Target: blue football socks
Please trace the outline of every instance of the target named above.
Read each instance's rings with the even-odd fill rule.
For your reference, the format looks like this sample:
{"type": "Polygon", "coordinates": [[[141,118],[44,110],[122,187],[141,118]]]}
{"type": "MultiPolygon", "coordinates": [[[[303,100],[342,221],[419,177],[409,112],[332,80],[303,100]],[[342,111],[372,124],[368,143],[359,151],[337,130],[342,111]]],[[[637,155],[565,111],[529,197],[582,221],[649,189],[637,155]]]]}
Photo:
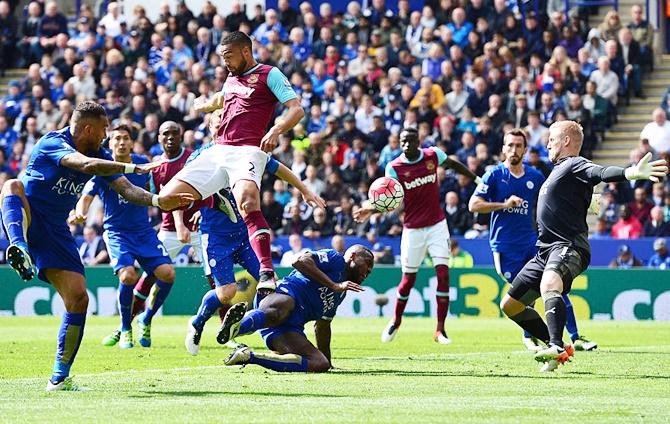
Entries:
{"type": "Polygon", "coordinates": [[[210,290],[204,295],[196,317],[192,320],[192,325],[201,331],[205,324],[211,317],[223,304],[219,300],[215,290],[210,290]]]}
{"type": "Polygon", "coordinates": [[[21,244],[25,245],[26,241],[24,235],[24,218],[23,203],[20,196],[14,195],[8,195],[4,197],[2,204],[2,220],[10,242],[12,245],[21,244]]]}
{"type": "Polygon", "coordinates": [[[266,318],[265,312],[259,309],[255,309],[246,313],[240,324],[239,335],[243,335],[252,333],[262,328],[265,328],[266,318]]]}
{"type": "Polygon", "coordinates": [[[152,290],[152,295],[149,296],[150,301],[147,306],[146,310],[142,316],[145,324],[150,324],[153,317],[164,303],[171,289],[173,284],[164,282],[160,280],[156,280],[155,286],[152,290]]]}
{"type": "Polygon", "coordinates": [[[119,283],[118,294],[118,302],[119,312],[121,319],[121,331],[127,331],[131,330],[132,314],[133,291],[134,285],[126,285],[122,283],[119,283]]]}
{"type": "Polygon", "coordinates": [[[257,353],[251,352],[250,355],[249,363],[258,365],[268,369],[280,372],[307,372],[308,368],[308,363],[307,358],[299,355],[291,354],[285,354],[283,355],[271,353],[257,353]]]}
{"type": "Polygon", "coordinates": [[[74,361],[83,337],[86,317],[86,313],[73,313],[65,312],[62,318],[62,323],[58,335],[57,352],[51,382],[56,384],[64,380],[69,374],[71,365],[74,361]]]}

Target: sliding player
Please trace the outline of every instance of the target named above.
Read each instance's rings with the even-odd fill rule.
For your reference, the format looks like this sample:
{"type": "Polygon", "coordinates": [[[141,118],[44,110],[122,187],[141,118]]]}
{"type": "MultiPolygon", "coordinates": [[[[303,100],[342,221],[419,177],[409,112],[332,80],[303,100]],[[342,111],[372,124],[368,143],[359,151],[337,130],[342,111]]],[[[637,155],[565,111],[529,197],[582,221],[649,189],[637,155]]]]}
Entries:
{"type": "Polygon", "coordinates": [[[331,249],[303,253],[293,264],[294,270],[278,285],[276,293],[268,295],[257,308],[245,314],[246,303],[234,304],[226,315],[217,339],[222,345],[238,335],[250,334],[259,330],[271,352],[255,352],[243,344],[234,350],[226,361],[226,365],[256,364],[268,369],[283,372],[326,372],[332,367],[330,347],[331,335],[330,324],[347,291],[358,292],[363,291],[361,285],[373,268],[374,258],[370,250],[360,245],[353,245],[342,255],[331,249]],[[304,325],[310,321],[315,321],[316,348],[304,335],[304,325]]]}
{"type": "MultiPolygon", "coordinates": [[[[235,264],[239,264],[249,272],[258,281],[260,265],[257,257],[251,248],[244,224],[233,197],[229,195],[227,187],[214,194],[215,208],[205,207],[201,209],[200,228],[205,275],[214,282],[214,287],[204,295],[196,316],[192,317],[189,323],[185,340],[186,349],[193,355],[199,354],[201,336],[206,322],[218,309],[226,307],[235,295],[237,287],[233,268],[235,264]],[[225,204],[226,210],[232,210],[235,214],[232,219],[218,208],[220,204],[225,204]]],[[[317,207],[325,207],[325,201],[309,190],[291,170],[268,155],[265,170],[286,181],[300,191],[305,201],[317,207]]],[[[208,153],[209,145],[196,152],[193,156],[208,153]]],[[[214,120],[218,113],[213,114],[214,120]]]]}
{"type": "MultiPolygon", "coordinates": [[[[537,252],[537,237],[535,221],[535,209],[540,188],[545,179],[543,175],[532,167],[523,164],[523,158],[527,149],[526,134],[518,129],[507,133],[504,138],[503,152],[505,156],[505,161],[486,173],[469,202],[470,212],[491,213],[491,221],[489,234],[490,244],[497,272],[507,282],[513,281],[521,269],[537,252]]],[[[569,297],[564,295],[567,313],[566,328],[577,350],[594,350],[598,345],[579,335],[575,316],[569,297]]],[[[527,349],[536,352],[542,349],[540,342],[525,331],[522,340],[527,349]]]]}
{"type": "MultiPolygon", "coordinates": [[[[404,190],[404,226],[401,242],[401,254],[402,276],[395,305],[395,316],[384,329],[381,336],[382,342],[392,342],[398,331],[410,292],[416,281],[416,274],[428,251],[434,264],[437,277],[437,325],[434,334],[434,341],[441,344],[452,343],[446,333],[444,323],[448,312],[449,300],[449,276],[448,261],[450,253],[449,242],[450,237],[444,212],[440,205],[437,166],[445,166],[476,181],[478,177],[467,169],[463,164],[447,157],[446,153],[436,148],[420,149],[418,134],[414,128],[407,128],[402,130],[399,136],[403,154],[387,165],[386,176],[394,178],[400,182],[404,190]]],[[[359,221],[365,220],[376,210],[371,205],[360,208],[354,214],[354,218],[359,221]]]]}
{"type": "Polygon", "coordinates": [[[57,350],[53,373],[47,385],[46,391],[81,390],[68,376],[83,337],[88,301],[84,268],[78,253],[77,246],[66,222],[68,215],[75,205],[79,194],[92,175],[101,176],[117,192],[131,202],[145,206],[152,205],[168,210],[188,204],[194,200],[191,195],[154,195],[128,181],[122,174],[149,173],[155,164],[139,165],[113,162],[110,155],[100,148],[108,123],[105,109],[90,100],[79,104],[74,111],[68,127],[48,133],[39,140],[32,152],[24,175],[21,180],[11,179],[2,186],[2,220],[10,242],[7,252],[7,260],[23,280],[30,281],[36,274],[40,279],[53,285],[63,300],[65,309],[57,342],[57,350]]]}

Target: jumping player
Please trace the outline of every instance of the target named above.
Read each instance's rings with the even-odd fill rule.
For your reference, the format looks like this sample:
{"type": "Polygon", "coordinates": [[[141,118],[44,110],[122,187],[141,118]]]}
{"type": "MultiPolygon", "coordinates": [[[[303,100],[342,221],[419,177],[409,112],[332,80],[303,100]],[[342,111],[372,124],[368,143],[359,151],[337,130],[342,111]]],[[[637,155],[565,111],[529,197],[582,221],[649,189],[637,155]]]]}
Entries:
{"type": "Polygon", "coordinates": [[[564,345],[562,338],[566,320],[566,305],[562,295],[569,293],[573,279],[586,269],[590,261],[590,252],[586,215],[592,198],[594,185],[603,182],[617,182],[629,180],[649,179],[655,182],[666,175],[668,168],[664,160],[650,161],[651,153],[646,154],[636,165],[625,168],[614,166],[603,167],[595,164],[579,155],[583,140],[583,131],[580,125],[573,121],[559,121],[550,126],[548,147],[549,157],[555,167],[540,189],[537,210],[538,231],[538,252],[523,268],[512,282],[511,288],[501,301],[501,308],[506,315],[539,340],[549,340],[549,346],[535,354],[535,360],[543,363],[540,371],[553,371],[560,364],[567,362],[574,352],[572,345],[564,345]],[[546,324],[535,310],[529,305],[541,296],[544,301],[546,324]]]}
{"type": "MultiPolygon", "coordinates": [[[[171,288],[175,277],[174,267],[163,244],[157,237],[156,232],[149,222],[148,207],[131,204],[112,190],[102,177],[93,177],[84,187],[82,196],[76,205],[75,214],[69,221],[74,224],[85,222],[90,205],[97,194],[103,202],[105,212],[104,223],[104,238],[108,248],[113,269],[119,278],[118,305],[121,322],[119,330],[119,348],[126,349],[133,347],[131,308],[133,301],[133,289],[139,278],[135,268],[136,260],[146,273],[154,275],[158,278],[157,284],[159,289],[155,300],[150,306],[152,316],[161,307],[171,288]]],[[[146,157],[131,153],[133,144],[129,127],[122,125],[115,128],[110,132],[109,145],[115,162],[145,164],[150,162],[146,157]]],[[[148,187],[149,174],[127,176],[129,181],[139,187],[148,187]]]]}
{"type": "Polygon", "coordinates": [[[256,364],[268,369],[283,372],[326,372],[332,367],[330,350],[331,332],[330,324],[347,291],[359,292],[364,290],[361,285],[373,268],[374,258],[371,251],[360,245],[353,245],[342,255],[335,250],[329,249],[302,253],[292,265],[294,269],[278,286],[276,292],[267,296],[258,307],[245,314],[246,303],[239,303],[232,306],[226,315],[217,339],[222,344],[239,335],[251,334],[259,329],[267,347],[274,352],[255,352],[243,344],[234,350],[225,362],[228,365],[256,364]],[[310,321],[315,321],[316,348],[304,335],[304,325],[310,321]]]}
{"type": "MultiPolygon", "coordinates": [[[[246,228],[235,204],[234,198],[226,199],[228,206],[236,215],[232,220],[215,205],[221,204],[221,197],[229,196],[227,187],[213,196],[216,200],[214,208],[206,207],[202,208],[200,226],[204,270],[207,277],[213,281],[215,287],[204,295],[197,314],[189,320],[185,342],[186,349],[194,356],[199,353],[201,335],[207,320],[220,308],[226,307],[235,295],[237,287],[233,268],[235,263],[241,265],[258,281],[260,265],[257,257],[251,248],[249,240],[245,235],[246,228]]],[[[268,155],[265,170],[286,181],[300,191],[305,201],[320,207],[325,207],[325,201],[309,190],[291,170],[268,155]]],[[[207,154],[211,144],[192,155],[207,154]]]]}
{"type": "Polygon", "coordinates": [[[221,92],[206,101],[199,102],[194,106],[197,112],[210,112],[223,107],[222,122],[217,134],[216,145],[211,148],[207,155],[201,155],[193,161],[162,189],[162,193],[189,193],[197,199],[207,198],[224,187],[223,180],[229,178],[233,193],[247,227],[251,244],[261,263],[259,290],[272,291],[276,286],[271,256],[269,227],[260,210],[260,184],[266,162],[265,152],[271,152],[277,144],[279,135],[288,131],[303,118],[304,112],[296,95],[286,77],[275,67],[257,63],[253,57],[251,40],[244,32],[236,31],[224,36],[218,50],[229,73],[221,92]],[[267,133],[265,131],[272,117],[278,101],[288,108],[286,112],[267,133]]]}
{"type": "MultiPolygon", "coordinates": [[[[389,342],[393,340],[400,326],[403,314],[410,292],[416,281],[416,274],[428,251],[434,264],[438,282],[436,295],[437,307],[437,325],[434,335],[434,340],[442,345],[452,343],[445,332],[444,323],[448,312],[449,300],[449,276],[448,261],[450,253],[449,244],[450,235],[444,212],[439,203],[439,184],[437,178],[437,166],[445,166],[478,182],[478,177],[467,169],[462,163],[451,159],[442,151],[436,148],[420,148],[418,134],[415,129],[407,128],[401,131],[399,138],[403,154],[388,164],[386,168],[386,176],[396,178],[403,187],[405,194],[403,205],[405,213],[401,245],[402,278],[398,288],[398,295],[395,306],[395,318],[388,323],[381,336],[382,342],[389,342]]],[[[359,209],[354,214],[354,218],[360,222],[366,219],[376,210],[369,204],[359,209]]]]}
{"type": "MultiPolygon", "coordinates": [[[[535,209],[540,188],[545,179],[543,175],[532,167],[522,164],[527,148],[526,134],[521,130],[517,129],[507,133],[504,138],[503,151],[505,161],[484,174],[481,181],[469,202],[470,212],[491,213],[489,239],[497,273],[507,282],[512,282],[526,262],[533,258],[537,252],[537,237],[535,221],[535,209]]],[[[598,345],[579,335],[575,316],[569,297],[564,294],[567,314],[566,328],[577,350],[594,350],[598,345]]],[[[537,352],[542,349],[539,341],[524,331],[522,341],[528,350],[537,352]]]]}
{"type": "Polygon", "coordinates": [[[63,300],[66,309],[58,335],[56,357],[52,376],[47,385],[46,391],[81,390],[68,376],[82,340],[88,302],[84,270],[75,241],[69,230],[66,220],[86,182],[93,175],[101,176],[118,193],[131,202],[146,206],[153,205],[168,210],[193,202],[193,197],[187,194],[171,195],[154,195],[133,184],[120,174],[144,174],[150,172],[155,164],[139,165],[113,162],[110,155],[100,148],[108,123],[105,109],[91,100],[78,104],[72,115],[69,126],[57,131],[50,132],[41,138],[32,151],[24,176],[19,180],[11,179],[2,186],[2,218],[10,243],[7,252],[8,262],[26,282],[37,274],[40,279],[53,285],[63,300]]]}

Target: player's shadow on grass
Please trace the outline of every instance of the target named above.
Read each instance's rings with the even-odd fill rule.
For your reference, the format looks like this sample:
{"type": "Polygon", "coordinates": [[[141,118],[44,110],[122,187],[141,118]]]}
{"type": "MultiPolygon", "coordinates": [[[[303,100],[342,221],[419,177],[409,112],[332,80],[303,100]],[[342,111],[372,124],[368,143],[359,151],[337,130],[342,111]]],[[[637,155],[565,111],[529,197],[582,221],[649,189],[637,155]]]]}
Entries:
{"type": "Polygon", "coordinates": [[[144,391],[134,395],[129,395],[130,398],[147,398],[170,397],[205,397],[214,395],[237,396],[248,396],[253,394],[255,396],[278,397],[309,397],[318,398],[349,397],[344,395],[339,395],[319,393],[290,393],[290,394],[278,392],[226,391],[225,390],[219,391],[205,390],[201,391],[168,390],[164,391],[144,391]]]}
{"type": "Polygon", "coordinates": [[[478,372],[474,373],[446,371],[395,370],[391,369],[379,369],[355,371],[338,369],[333,371],[334,374],[357,375],[363,376],[368,375],[394,376],[405,377],[472,377],[489,378],[493,377],[506,378],[545,378],[543,375],[517,375],[507,374],[485,373],[478,372]]]}

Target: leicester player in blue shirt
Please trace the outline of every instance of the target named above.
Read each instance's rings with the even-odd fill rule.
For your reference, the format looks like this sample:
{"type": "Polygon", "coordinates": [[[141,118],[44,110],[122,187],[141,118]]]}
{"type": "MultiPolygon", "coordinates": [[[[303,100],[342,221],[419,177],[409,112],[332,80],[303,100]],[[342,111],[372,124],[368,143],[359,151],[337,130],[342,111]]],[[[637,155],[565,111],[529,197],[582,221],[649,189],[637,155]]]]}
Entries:
{"type": "MultiPolygon", "coordinates": [[[[237,288],[233,265],[238,264],[247,270],[257,282],[259,278],[260,263],[250,244],[245,223],[237,207],[233,196],[226,187],[213,195],[214,207],[201,208],[200,229],[204,271],[213,289],[205,293],[197,314],[189,321],[185,343],[186,348],[193,356],[199,353],[201,336],[206,322],[218,309],[227,307],[235,295],[237,288]]],[[[324,200],[309,190],[291,170],[268,155],[265,170],[288,182],[302,193],[304,200],[314,206],[325,207],[324,200]]],[[[210,125],[217,129],[220,110],[210,116],[210,125]]],[[[206,151],[206,146],[193,154],[193,158],[206,151]]]]}
{"type": "Polygon", "coordinates": [[[361,245],[353,245],[343,255],[331,249],[307,252],[299,256],[293,264],[294,269],[278,286],[276,292],[263,299],[258,308],[245,313],[246,303],[239,303],[232,306],[226,315],[217,339],[222,344],[238,335],[249,334],[259,330],[271,352],[255,352],[243,344],[234,350],[224,363],[228,365],[256,364],[268,369],[283,372],[326,372],[332,367],[330,350],[331,330],[330,324],[348,291],[359,292],[363,290],[361,285],[373,268],[374,260],[372,252],[361,245]],[[315,321],[316,348],[304,335],[304,325],[310,321],[315,321]]]}
{"type": "Polygon", "coordinates": [[[11,245],[7,248],[7,260],[23,280],[29,281],[37,274],[40,279],[53,285],[62,298],[66,309],[58,335],[57,350],[53,372],[47,386],[47,391],[80,389],[68,376],[82,339],[88,303],[84,270],[75,241],[69,230],[66,220],[86,182],[93,175],[100,175],[116,191],[133,203],[159,206],[167,211],[193,201],[192,196],[164,196],[154,195],[128,181],[122,174],[144,174],[150,172],[153,164],[139,165],[114,162],[109,154],[100,148],[108,123],[105,110],[95,102],[87,101],[79,104],[73,113],[69,126],[46,134],[34,147],[22,180],[11,179],[2,186],[2,220],[11,245]]]}
{"type": "MultiPolygon", "coordinates": [[[[132,317],[133,289],[139,278],[135,268],[136,260],[146,273],[155,275],[157,280],[152,301],[148,306],[146,313],[153,317],[165,301],[174,281],[175,273],[171,259],[150,223],[147,207],[130,203],[124,198],[118,195],[104,179],[96,176],[91,179],[84,187],[82,196],[78,202],[71,223],[80,223],[85,221],[91,203],[97,194],[103,202],[105,212],[104,221],[104,237],[111,259],[111,264],[115,273],[119,276],[118,305],[121,324],[118,331],[114,333],[114,337],[106,337],[102,344],[113,346],[118,341],[120,349],[133,348],[132,317]]],[[[109,138],[109,146],[115,161],[140,165],[150,163],[146,157],[131,153],[133,145],[130,128],[123,124],[111,130],[109,138]]],[[[136,174],[127,177],[130,182],[139,187],[148,187],[149,174],[136,174]]],[[[140,338],[140,345],[147,347],[147,340],[140,338]]]]}
{"type": "MultiPolygon", "coordinates": [[[[535,220],[535,212],[539,191],[545,179],[541,173],[530,166],[523,164],[522,160],[527,149],[526,134],[519,129],[508,132],[504,137],[503,150],[505,161],[487,172],[470,199],[469,206],[471,212],[487,213],[491,212],[490,243],[496,269],[506,282],[512,282],[524,265],[537,254],[537,236],[535,220]]],[[[566,293],[563,297],[566,304],[567,314],[566,327],[577,350],[593,350],[598,345],[579,335],[572,305],[566,293]]],[[[542,347],[534,337],[524,330],[523,342],[527,349],[538,352],[542,347]]]]}

